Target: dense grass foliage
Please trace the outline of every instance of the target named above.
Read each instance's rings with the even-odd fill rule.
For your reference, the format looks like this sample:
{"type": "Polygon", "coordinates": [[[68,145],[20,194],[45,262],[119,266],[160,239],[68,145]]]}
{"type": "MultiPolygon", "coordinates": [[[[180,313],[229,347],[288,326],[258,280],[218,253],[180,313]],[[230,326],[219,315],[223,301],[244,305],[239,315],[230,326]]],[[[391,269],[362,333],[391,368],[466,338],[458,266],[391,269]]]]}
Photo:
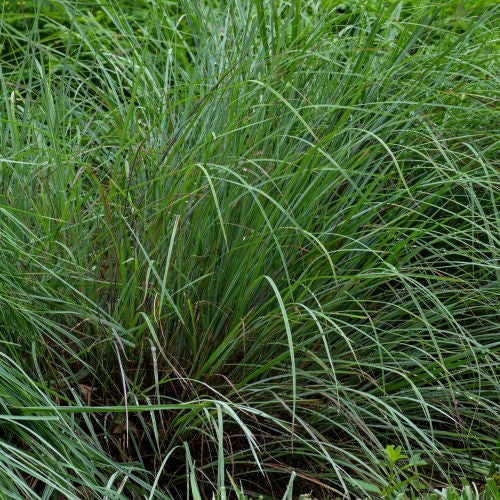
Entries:
{"type": "Polygon", "coordinates": [[[0,490],[5,498],[223,498],[247,495],[280,498],[309,493],[315,498],[447,495],[463,485],[492,499],[498,493],[500,388],[499,359],[500,290],[498,136],[498,11],[493,2],[447,2],[443,9],[432,2],[382,2],[278,1],[50,1],[18,2],[3,0],[0,24],[0,490]]]}

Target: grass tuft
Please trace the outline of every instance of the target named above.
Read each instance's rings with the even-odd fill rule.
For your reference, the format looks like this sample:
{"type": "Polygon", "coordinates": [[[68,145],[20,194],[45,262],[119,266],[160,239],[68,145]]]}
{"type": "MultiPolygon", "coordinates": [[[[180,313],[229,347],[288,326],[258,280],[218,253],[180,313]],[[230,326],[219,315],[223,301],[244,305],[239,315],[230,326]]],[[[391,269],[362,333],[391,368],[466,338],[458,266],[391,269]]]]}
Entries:
{"type": "Polygon", "coordinates": [[[325,0],[246,2],[126,0],[5,2],[0,19],[0,491],[10,498],[233,498],[473,498],[496,498],[499,486],[499,347],[500,233],[498,163],[498,6],[493,2],[332,2],[325,0]]]}

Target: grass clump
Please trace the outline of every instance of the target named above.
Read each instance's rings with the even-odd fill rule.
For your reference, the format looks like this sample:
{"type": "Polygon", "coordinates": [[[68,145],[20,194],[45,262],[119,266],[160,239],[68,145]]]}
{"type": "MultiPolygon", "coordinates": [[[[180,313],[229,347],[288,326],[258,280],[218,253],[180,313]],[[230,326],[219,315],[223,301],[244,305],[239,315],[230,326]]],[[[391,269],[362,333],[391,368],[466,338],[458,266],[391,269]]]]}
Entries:
{"type": "Polygon", "coordinates": [[[440,8],[432,2],[413,10],[411,2],[373,2],[363,11],[348,2],[340,9],[326,2],[94,2],[40,1],[19,5],[4,1],[1,20],[0,221],[0,406],[0,490],[10,497],[127,498],[296,497],[309,494],[314,498],[445,495],[466,487],[492,499],[498,489],[499,293],[498,130],[497,63],[498,8],[489,3],[440,8]]]}

